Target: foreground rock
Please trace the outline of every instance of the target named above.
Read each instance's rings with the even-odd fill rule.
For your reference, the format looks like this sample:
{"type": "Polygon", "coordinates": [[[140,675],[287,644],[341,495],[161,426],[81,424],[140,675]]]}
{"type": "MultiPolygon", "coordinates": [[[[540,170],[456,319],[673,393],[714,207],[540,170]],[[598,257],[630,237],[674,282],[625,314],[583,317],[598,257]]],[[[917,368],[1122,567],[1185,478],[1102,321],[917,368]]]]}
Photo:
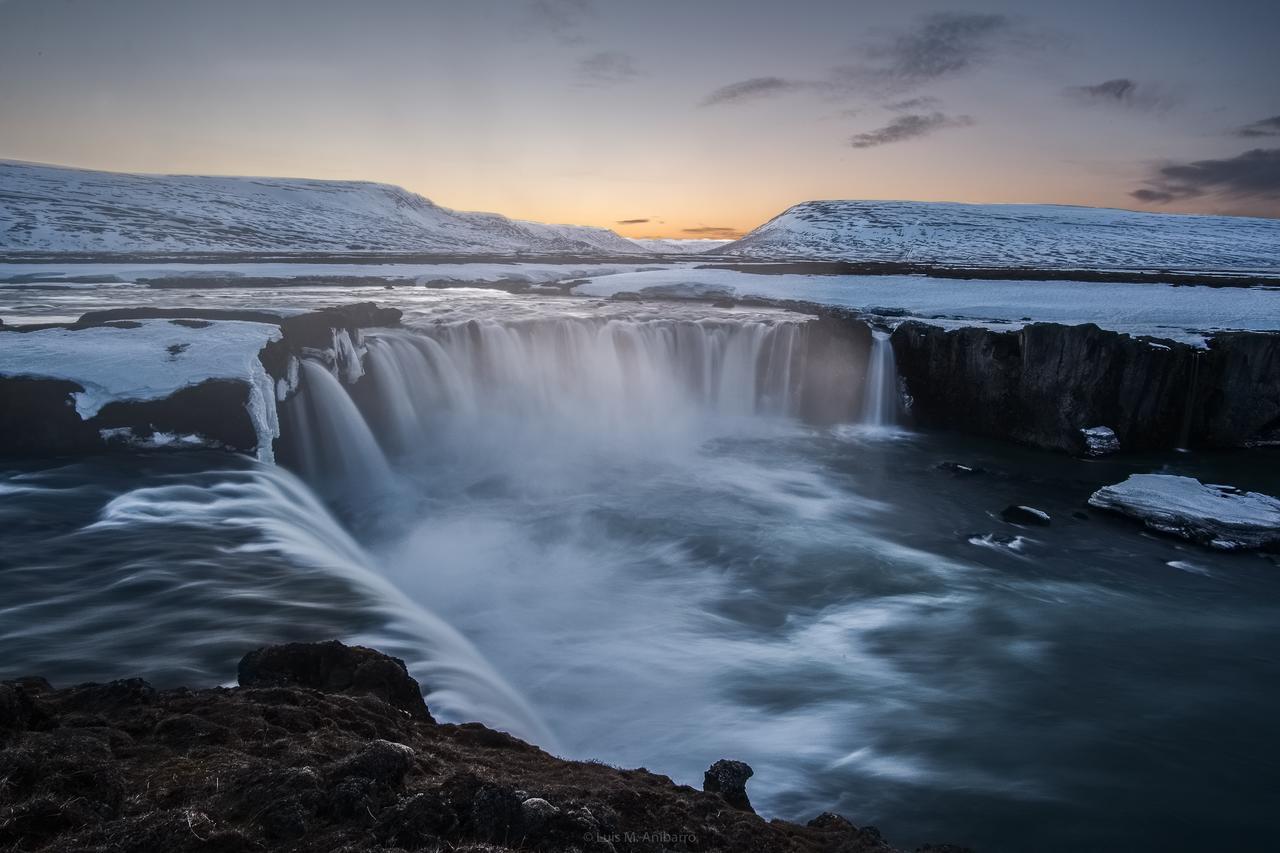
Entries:
{"type": "Polygon", "coordinates": [[[647,771],[560,760],[520,740],[477,724],[434,724],[401,661],[337,642],[262,648],[241,661],[241,688],[158,691],[139,679],[56,690],[37,678],[0,684],[0,849],[64,851],[340,851],[442,850],[651,851],[893,851],[872,827],[860,829],[838,815],[824,814],[805,826],[763,819],[744,809],[747,768],[739,762],[717,762],[707,774],[729,790],[703,793],[647,771]]]}
{"type": "Polygon", "coordinates": [[[744,762],[732,760],[718,760],[704,774],[703,791],[719,794],[733,807],[754,813],[745,788],[747,781],[754,773],[751,767],[744,762]]]}
{"type": "Polygon", "coordinates": [[[1131,476],[1122,483],[1100,489],[1089,498],[1089,504],[1137,519],[1152,530],[1184,538],[1212,548],[1223,550],[1253,549],[1280,546],[1280,500],[1264,494],[1243,491],[1229,486],[1204,484],[1193,478],[1169,475],[1139,474],[1131,476]]]}

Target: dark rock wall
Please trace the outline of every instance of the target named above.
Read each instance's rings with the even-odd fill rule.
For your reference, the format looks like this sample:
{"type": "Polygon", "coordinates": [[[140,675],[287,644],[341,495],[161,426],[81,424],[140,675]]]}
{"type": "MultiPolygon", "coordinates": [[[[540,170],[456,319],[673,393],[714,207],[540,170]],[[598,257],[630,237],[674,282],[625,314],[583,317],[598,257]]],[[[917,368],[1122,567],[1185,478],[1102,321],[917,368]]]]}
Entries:
{"type": "Polygon", "coordinates": [[[1235,333],[1218,336],[1207,350],[1174,342],[1135,338],[1089,325],[1031,324],[1016,332],[974,328],[949,330],[910,320],[898,326],[892,337],[899,373],[912,400],[912,414],[918,425],[959,430],[1067,452],[1083,451],[1079,429],[1102,425],[1113,428],[1125,451],[1186,446],[1217,447],[1238,446],[1265,439],[1280,423],[1280,336],[1255,333],[1235,333]]]}
{"type": "MultiPolygon", "coordinates": [[[[104,406],[91,420],[81,420],[70,395],[85,389],[69,380],[0,376],[0,456],[80,455],[102,452],[124,444],[103,437],[101,430],[129,429],[134,439],[145,440],[157,432],[201,436],[212,446],[247,454],[254,451],[258,440],[247,407],[251,390],[242,380],[215,379],[182,389],[165,399],[146,401],[114,401],[104,406]]],[[[224,319],[280,324],[283,338],[266,346],[258,356],[275,380],[287,375],[289,359],[307,348],[330,348],[335,329],[355,333],[362,327],[397,325],[402,313],[366,302],[282,318],[268,312],[214,309],[175,309],[129,308],[87,313],[71,328],[83,328],[142,319],[166,318],[178,322],[204,323],[224,319]]],[[[3,334],[23,334],[17,329],[3,334]]]]}

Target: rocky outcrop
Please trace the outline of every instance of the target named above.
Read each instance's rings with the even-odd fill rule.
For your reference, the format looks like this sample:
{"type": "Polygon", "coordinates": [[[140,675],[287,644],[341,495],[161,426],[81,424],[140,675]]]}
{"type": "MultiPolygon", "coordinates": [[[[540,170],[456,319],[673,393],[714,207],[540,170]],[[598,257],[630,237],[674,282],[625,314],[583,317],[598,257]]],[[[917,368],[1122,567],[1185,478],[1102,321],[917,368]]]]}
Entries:
{"type": "Polygon", "coordinates": [[[1124,450],[1238,446],[1280,440],[1280,335],[1260,333],[1225,333],[1212,338],[1206,350],[1175,342],[1131,337],[1089,325],[1030,324],[1014,332],[973,327],[949,330],[917,321],[900,324],[891,337],[901,378],[912,401],[912,415],[918,425],[955,429],[1078,454],[1090,451],[1084,431],[1105,423],[1124,450]]]}
{"type": "Polygon", "coordinates": [[[740,761],[722,759],[711,765],[704,775],[703,791],[721,795],[727,803],[735,808],[754,813],[746,792],[746,782],[755,773],[750,766],[740,761]]]}
{"type": "Polygon", "coordinates": [[[260,648],[244,656],[238,667],[238,680],[242,687],[266,687],[297,686],[346,695],[372,695],[393,706],[423,719],[431,719],[418,682],[410,676],[403,661],[364,647],[351,647],[337,641],[321,643],[296,643],[260,648]]]}
{"type": "MultiPolygon", "coordinates": [[[[0,455],[27,456],[100,453],[118,447],[140,449],[205,447],[250,453],[256,451],[272,415],[277,390],[257,387],[250,376],[212,378],[183,387],[157,399],[115,399],[82,418],[72,396],[87,392],[86,384],[72,379],[39,376],[42,366],[37,359],[19,373],[0,375],[0,455]]],[[[332,348],[337,333],[346,333],[348,341],[366,327],[398,325],[400,311],[362,303],[292,315],[257,310],[126,308],[87,313],[74,323],[60,326],[5,327],[0,334],[20,336],[10,339],[21,347],[26,334],[38,334],[47,329],[63,329],[86,335],[102,329],[139,330],[150,321],[167,321],[175,326],[202,331],[219,322],[253,323],[280,327],[279,339],[269,341],[257,355],[267,386],[288,378],[291,360],[307,350],[332,348]]],[[[155,347],[155,370],[170,370],[167,360],[183,357],[184,343],[173,343],[169,348],[155,347]]]]}
{"type": "Polygon", "coordinates": [[[401,663],[366,649],[322,644],[258,650],[243,661],[240,672],[256,687],[155,690],[139,679],[55,690],[38,678],[0,684],[0,849],[184,853],[188,851],[444,850],[531,851],[735,851],[762,853],[893,852],[873,827],[860,829],[839,815],[823,814],[805,826],[765,819],[726,804],[724,793],[702,793],[654,773],[558,759],[513,737],[475,724],[443,725],[383,697],[381,688],[366,692],[352,690],[362,668],[393,676],[385,686],[408,687],[401,663]]]}

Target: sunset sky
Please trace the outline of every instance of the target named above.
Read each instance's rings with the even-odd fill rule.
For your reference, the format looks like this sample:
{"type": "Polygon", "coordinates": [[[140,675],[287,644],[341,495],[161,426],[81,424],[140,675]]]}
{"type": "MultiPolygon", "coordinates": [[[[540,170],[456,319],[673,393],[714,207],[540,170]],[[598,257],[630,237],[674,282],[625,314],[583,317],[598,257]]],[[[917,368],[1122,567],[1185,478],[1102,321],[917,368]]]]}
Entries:
{"type": "Polygon", "coordinates": [[[616,2],[596,0],[0,0],[0,157],[122,171],[269,175],[382,181],[402,185],[447,206],[539,220],[609,226],[628,236],[729,236],[748,229],[798,201],[821,198],[1044,202],[1280,216],[1280,3],[1093,0],[1060,3],[797,0],[790,2],[616,2]]]}

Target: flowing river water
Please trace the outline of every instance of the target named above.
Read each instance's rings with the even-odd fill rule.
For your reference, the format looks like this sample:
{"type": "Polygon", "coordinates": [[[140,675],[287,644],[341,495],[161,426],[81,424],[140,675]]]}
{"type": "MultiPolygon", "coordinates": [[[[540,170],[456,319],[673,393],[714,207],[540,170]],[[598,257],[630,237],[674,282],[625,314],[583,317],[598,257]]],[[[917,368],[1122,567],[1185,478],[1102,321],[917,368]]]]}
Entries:
{"type": "Polygon", "coordinates": [[[568,309],[550,298],[537,312],[509,298],[409,310],[407,328],[368,333],[358,365],[318,357],[301,364],[302,391],[281,409],[287,445],[277,468],[226,454],[196,453],[0,463],[2,676],[40,672],[58,684],[142,674],[158,685],[229,683],[242,652],[266,642],[342,637],[404,656],[439,716],[502,726],[561,755],[649,768],[691,785],[719,757],[744,759],[757,771],[748,789],[760,813],[804,821],[827,809],[879,827],[897,845],[949,839],[987,852],[1162,849],[1265,849],[1280,776],[1272,692],[1280,674],[1280,569],[1272,556],[1211,554],[1084,508],[1090,492],[1134,472],[1169,471],[1280,493],[1275,453],[1174,454],[1089,461],[899,426],[891,350],[873,338],[861,388],[814,386],[807,366],[814,328],[798,315],[656,307],[568,309]],[[998,517],[1009,503],[1033,505],[1053,516],[1051,527],[1016,528],[998,517]],[[978,469],[963,475],[938,467],[947,461],[978,469]]]}

